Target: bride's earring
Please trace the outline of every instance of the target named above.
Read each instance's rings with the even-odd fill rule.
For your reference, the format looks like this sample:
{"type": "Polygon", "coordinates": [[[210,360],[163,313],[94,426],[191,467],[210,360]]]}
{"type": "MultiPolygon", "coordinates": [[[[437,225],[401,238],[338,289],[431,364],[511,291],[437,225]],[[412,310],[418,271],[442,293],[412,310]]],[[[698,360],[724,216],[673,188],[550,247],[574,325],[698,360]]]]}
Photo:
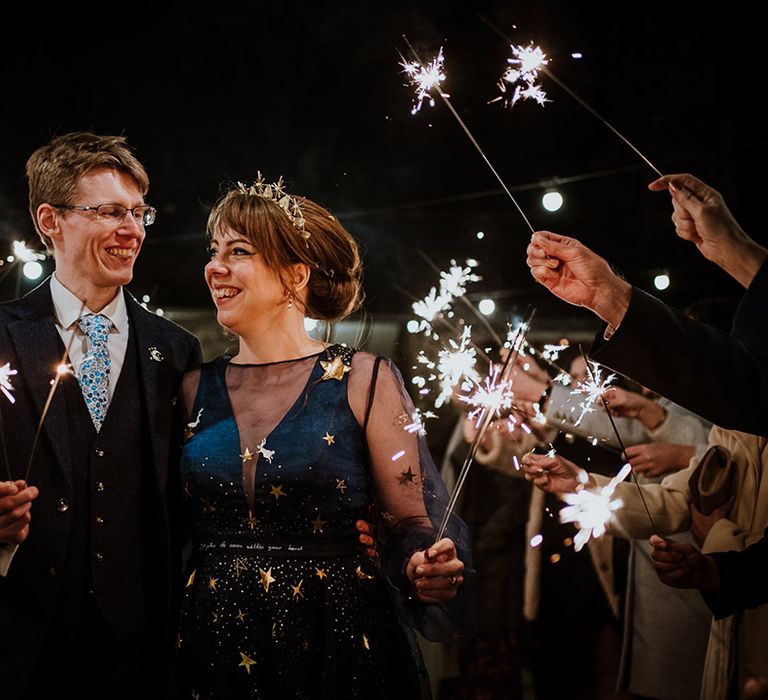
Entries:
{"type": "Polygon", "coordinates": [[[294,297],[293,292],[289,292],[288,294],[287,303],[287,308],[291,309],[293,306],[294,297]]]}

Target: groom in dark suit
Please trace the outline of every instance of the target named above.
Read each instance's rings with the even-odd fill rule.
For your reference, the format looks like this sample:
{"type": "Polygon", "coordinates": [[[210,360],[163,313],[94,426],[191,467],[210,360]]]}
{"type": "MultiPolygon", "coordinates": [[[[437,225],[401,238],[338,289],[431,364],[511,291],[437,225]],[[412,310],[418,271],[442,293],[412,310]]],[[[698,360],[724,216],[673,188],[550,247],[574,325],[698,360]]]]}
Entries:
{"type": "Polygon", "coordinates": [[[176,395],[181,374],[201,361],[200,343],[184,329],[145,310],[123,287],[132,280],[133,266],[156,211],[144,201],[149,177],[122,137],[77,133],[57,137],[34,153],[27,164],[31,213],[38,233],[56,258],[55,274],[22,299],[0,305],[0,367],[10,362],[15,405],[0,396],[6,459],[0,454],[0,516],[0,696],[5,700],[73,694],[78,697],[149,698],[163,693],[164,652],[171,647],[174,593],[178,591],[180,498],[174,438],[176,395]],[[25,472],[44,405],[66,347],[72,371],[63,375],[46,416],[26,483],[25,472]]]}

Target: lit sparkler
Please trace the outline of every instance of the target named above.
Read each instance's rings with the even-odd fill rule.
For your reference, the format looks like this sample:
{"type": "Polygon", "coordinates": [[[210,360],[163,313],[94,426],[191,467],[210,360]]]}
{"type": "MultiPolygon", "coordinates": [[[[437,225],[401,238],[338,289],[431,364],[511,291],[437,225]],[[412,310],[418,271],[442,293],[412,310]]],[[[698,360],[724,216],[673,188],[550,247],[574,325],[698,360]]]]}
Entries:
{"type": "Polygon", "coordinates": [[[509,65],[498,82],[498,87],[503,94],[489,102],[494,102],[502,100],[505,106],[511,108],[521,99],[526,100],[530,99],[543,106],[548,100],[546,94],[541,85],[537,84],[538,74],[548,63],[548,59],[540,47],[531,44],[527,47],[511,45],[512,57],[507,60],[509,65]]]}
{"type": "Polygon", "coordinates": [[[442,46],[436,57],[424,65],[418,61],[409,62],[404,59],[400,64],[416,91],[416,97],[411,112],[414,116],[421,108],[423,103],[426,99],[430,107],[434,107],[435,101],[431,94],[432,89],[440,90],[440,83],[444,81],[446,77],[443,66],[444,60],[442,46]]]}
{"type": "MultiPolygon", "coordinates": [[[[453,492],[443,515],[443,519],[437,532],[436,542],[443,538],[450,517],[473,462],[479,446],[493,418],[495,411],[493,407],[501,404],[504,398],[496,402],[489,400],[485,409],[481,408],[482,417],[478,424],[479,428],[472,442],[459,472],[453,492]]],[[[517,358],[517,349],[507,354],[503,364],[496,377],[492,382],[497,387],[505,386],[510,395],[509,404],[511,408],[511,393],[507,378],[517,358]]],[[[529,326],[536,309],[529,309],[518,331],[521,336],[529,326]]],[[[518,343],[518,338],[513,338],[511,347],[518,348],[522,347],[522,337],[518,343]]]]}
{"type": "Polygon", "coordinates": [[[11,368],[10,363],[6,363],[4,366],[0,367],[0,390],[6,397],[11,404],[15,403],[15,398],[11,392],[14,390],[10,377],[17,374],[17,370],[11,368]]]}
{"type": "MultiPolygon", "coordinates": [[[[663,173],[627,138],[594,109],[558,78],[547,68],[545,64],[541,64],[539,70],[552,80],[608,128],[617,136],[639,156],[659,177],[663,177],[663,173]]],[[[496,27],[483,17],[481,15],[481,20],[495,32],[509,43],[511,43],[508,37],[496,27]]],[[[504,97],[496,99],[506,99],[504,97]]]]}
{"type": "MultiPolygon", "coordinates": [[[[425,79],[420,85],[420,87],[426,87],[427,94],[430,89],[434,89],[439,95],[460,126],[472,143],[517,209],[519,213],[532,233],[535,231],[522,209],[503,180],[493,166],[472,134],[451,103],[449,97],[451,97],[438,88],[439,84],[445,78],[445,74],[440,71],[436,71],[443,76],[437,83],[427,87],[430,83],[425,79]]],[[[415,50],[406,37],[403,35],[404,40],[408,46],[415,60],[409,64],[404,60],[401,65],[412,65],[421,67],[423,64],[415,50]]],[[[438,58],[442,57],[442,50],[441,48],[438,58]]],[[[412,113],[418,112],[418,108],[415,108],[412,113]]],[[[429,75],[429,70],[424,72],[429,75]]],[[[417,103],[420,108],[420,101],[417,103]]],[[[419,94],[417,91],[417,99],[419,94]]],[[[416,72],[418,75],[418,68],[416,72]]]]}
{"type": "Polygon", "coordinates": [[[581,409],[581,413],[574,425],[578,426],[586,414],[594,411],[594,405],[611,385],[611,383],[615,377],[615,374],[611,374],[602,380],[602,369],[599,364],[593,361],[587,361],[592,365],[592,369],[589,373],[589,379],[580,382],[570,394],[581,394],[585,395],[584,400],[577,405],[581,409]]]}
{"type": "Polygon", "coordinates": [[[482,382],[472,381],[473,392],[460,396],[460,400],[474,408],[468,415],[469,418],[477,418],[476,427],[479,427],[489,413],[493,417],[490,419],[501,417],[502,412],[511,408],[513,395],[510,381],[502,378],[502,367],[495,364],[482,382]]]}
{"type": "Polygon", "coordinates": [[[475,382],[479,380],[479,375],[475,369],[476,361],[476,350],[471,345],[471,326],[465,326],[458,344],[453,339],[449,340],[450,349],[443,349],[439,351],[439,357],[437,365],[437,375],[440,382],[441,392],[435,401],[435,408],[439,408],[453,395],[454,389],[461,382],[475,382]]]}
{"type": "Polygon", "coordinates": [[[568,505],[561,509],[559,518],[562,523],[575,522],[580,529],[574,538],[574,548],[578,553],[590,538],[597,538],[605,534],[606,526],[615,511],[623,505],[622,499],[612,499],[617,484],[625,480],[631,471],[631,465],[627,463],[608,484],[596,492],[583,488],[588,478],[585,471],[579,471],[579,479],[583,487],[576,493],[564,494],[563,498],[568,505]]]}

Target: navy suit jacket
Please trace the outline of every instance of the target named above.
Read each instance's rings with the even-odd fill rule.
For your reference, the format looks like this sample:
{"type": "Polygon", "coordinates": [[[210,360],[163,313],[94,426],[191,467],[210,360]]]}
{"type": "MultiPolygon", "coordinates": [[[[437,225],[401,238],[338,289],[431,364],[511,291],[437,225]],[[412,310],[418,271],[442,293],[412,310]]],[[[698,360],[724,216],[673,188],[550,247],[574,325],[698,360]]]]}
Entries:
{"type": "MultiPolygon", "coordinates": [[[[57,390],[41,430],[28,481],[39,488],[40,494],[33,504],[29,536],[16,553],[6,577],[0,577],[0,672],[5,689],[10,678],[26,676],[47,630],[55,616],[60,587],[56,572],[62,570],[70,535],[69,521],[60,505],[72,497],[70,456],[73,448],[67,428],[64,396],[57,390]]],[[[157,571],[157,590],[162,618],[157,624],[161,634],[168,634],[173,617],[173,597],[180,589],[180,536],[177,532],[181,499],[175,406],[181,375],[202,361],[199,341],[180,326],[147,311],[127,291],[125,296],[131,330],[138,349],[138,370],[143,409],[148,419],[151,461],[150,482],[153,523],[158,523],[156,560],[145,563],[157,571]]],[[[62,357],[62,343],[55,326],[53,305],[48,279],[21,299],[0,304],[0,367],[8,361],[18,372],[12,379],[16,402],[12,405],[0,396],[3,438],[9,466],[0,452],[0,479],[18,479],[23,478],[42,410],[48,396],[53,372],[62,357]]]]}

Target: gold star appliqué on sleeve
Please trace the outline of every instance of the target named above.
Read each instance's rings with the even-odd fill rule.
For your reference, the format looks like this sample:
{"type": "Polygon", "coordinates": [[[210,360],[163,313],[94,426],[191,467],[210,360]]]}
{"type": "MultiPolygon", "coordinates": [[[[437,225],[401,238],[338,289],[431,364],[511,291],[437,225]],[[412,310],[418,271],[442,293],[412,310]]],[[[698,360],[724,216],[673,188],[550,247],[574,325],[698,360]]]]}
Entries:
{"type": "Polygon", "coordinates": [[[330,361],[319,361],[325,373],[321,376],[321,381],[333,380],[342,380],[345,373],[349,372],[351,368],[344,364],[341,356],[336,356],[330,361]]]}
{"type": "Polygon", "coordinates": [[[334,440],[335,436],[331,435],[326,431],[325,435],[322,439],[326,441],[329,447],[332,444],[334,444],[334,440]]]}
{"type": "Polygon", "coordinates": [[[280,497],[284,497],[288,495],[282,491],[283,487],[282,484],[276,486],[274,485],[271,486],[271,493],[275,498],[277,503],[280,497]]]}

